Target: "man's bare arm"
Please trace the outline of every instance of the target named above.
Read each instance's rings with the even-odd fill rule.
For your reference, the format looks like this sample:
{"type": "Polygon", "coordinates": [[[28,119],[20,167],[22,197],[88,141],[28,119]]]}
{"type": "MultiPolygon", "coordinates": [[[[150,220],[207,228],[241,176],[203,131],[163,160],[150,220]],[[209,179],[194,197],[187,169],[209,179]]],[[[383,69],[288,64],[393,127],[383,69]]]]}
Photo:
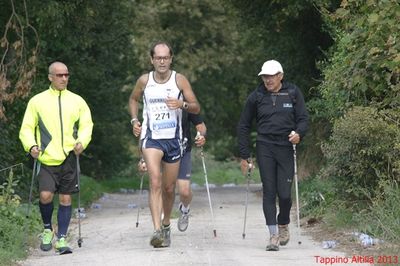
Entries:
{"type": "Polygon", "coordinates": [[[139,102],[141,98],[146,84],[148,79],[148,74],[144,74],[138,79],[132,92],[129,99],[129,109],[131,117],[131,123],[133,127],[133,133],[137,138],[138,136],[138,132],[140,132],[140,128],[141,124],[138,118],[139,102]]]}
{"type": "Polygon", "coordinates": [[[200,106],[195,95],[189,82],[185,76],[181,74],[177,73],[177,84],[180,89],[181,89],[184,96],[185,102],[187,103],[187,107],[182,106],[185,110],[191,113],[197,114],[200,113],[200,106]]]}

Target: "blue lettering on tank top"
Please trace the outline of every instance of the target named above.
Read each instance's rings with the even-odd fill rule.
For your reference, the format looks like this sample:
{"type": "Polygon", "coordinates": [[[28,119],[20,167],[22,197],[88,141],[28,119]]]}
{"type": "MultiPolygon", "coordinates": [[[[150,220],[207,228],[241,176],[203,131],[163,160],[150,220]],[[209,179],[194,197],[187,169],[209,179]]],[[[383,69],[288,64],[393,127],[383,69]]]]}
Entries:
{"type": "Polygon", "coordinates": [[[153,124],[153,130],[157,130],[169,128],[173,128],[176,127],[176,124],[177,123],[169,121],[171,122],[165,122],[161,123],[153,124]]]}

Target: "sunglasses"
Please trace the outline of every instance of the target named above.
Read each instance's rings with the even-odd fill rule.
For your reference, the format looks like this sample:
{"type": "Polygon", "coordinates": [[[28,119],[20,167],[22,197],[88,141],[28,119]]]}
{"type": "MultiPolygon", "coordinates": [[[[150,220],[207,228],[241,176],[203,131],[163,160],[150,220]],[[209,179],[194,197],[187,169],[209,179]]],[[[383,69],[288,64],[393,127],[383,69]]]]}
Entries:
{"type": "Polygon", "coordinates": [[[61,77],[69,78],[69,73],[62,73],[52,74],[51,72],[51,75],[56,76],[58,78],[63,78],[61,77]]]}

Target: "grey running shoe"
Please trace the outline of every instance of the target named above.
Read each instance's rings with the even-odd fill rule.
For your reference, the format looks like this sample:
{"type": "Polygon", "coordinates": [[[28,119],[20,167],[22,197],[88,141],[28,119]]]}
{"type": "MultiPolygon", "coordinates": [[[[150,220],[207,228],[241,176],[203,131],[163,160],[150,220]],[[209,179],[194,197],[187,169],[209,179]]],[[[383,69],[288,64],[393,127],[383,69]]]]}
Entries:
{"type": "Polygon", "coordinates": [[[270,239],[270,243],[266,246],[266,250],[269,251],[279,251],[279,235],[277,234],[275,235],[271,235],[270,239]]]}
{"type": "Polygon", "coordinates": [[[171,234],[171,225],[165,226],[166,225],[162,225],[161,231],[162,231],[163,240],[162,247],[169,247],[171,243],[170,232],[171,234]]]}
{"type": "Polygon", "coordinates": [[[43,251],[48,251],[52,249],[52,242],[54,235],[52,230],[48,229],[44,229],[43,233],[40,236],[41,240],[40,249],[43,251]]]}
{"type": "Polygon", "coordinates": [[[186,231],[187,227],[188,229],[189,219],[189,212],[185,213],[181,211],[181,214],[178,220],[177,226],[178,224],[178,230],[182,232],[186,231]]]}
{"type": "Polygon", "coordinates": [[[151,244],[154,248],[158,248],[162,247],[163,241],[163,235],[161,230],[155,230],[153,234],[150,241],[150,246],[151,244]]]}
{"type": "Polygon", "coordinates": [[[285,245],[289,242],[290,237],[288,225],[279,225],[279,235],[280,245],[284,246],[285,245]]]}

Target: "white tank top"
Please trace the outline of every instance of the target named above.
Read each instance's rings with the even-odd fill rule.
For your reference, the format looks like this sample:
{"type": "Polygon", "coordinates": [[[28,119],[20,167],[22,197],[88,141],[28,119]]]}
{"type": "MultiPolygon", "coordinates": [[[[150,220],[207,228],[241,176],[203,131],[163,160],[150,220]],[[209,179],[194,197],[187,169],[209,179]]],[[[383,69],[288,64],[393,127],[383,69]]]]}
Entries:
{"type": "Polygon", "coordinates": [[[143,121],[142,126],[141,139],[148,137],[152,139],[164,139],[181,138],[181,125],[182,109],[178,109],[172,110],[168,108],[165,102],[168,97],[183,99],[183,95],[177,85],[176,80],[176,72],[172,71],[171,75],[167,82],[163,83],[157,83],[154,79],[154,73],[153,71],[149,73],[149,78],[143,93],[143,121]]]}

